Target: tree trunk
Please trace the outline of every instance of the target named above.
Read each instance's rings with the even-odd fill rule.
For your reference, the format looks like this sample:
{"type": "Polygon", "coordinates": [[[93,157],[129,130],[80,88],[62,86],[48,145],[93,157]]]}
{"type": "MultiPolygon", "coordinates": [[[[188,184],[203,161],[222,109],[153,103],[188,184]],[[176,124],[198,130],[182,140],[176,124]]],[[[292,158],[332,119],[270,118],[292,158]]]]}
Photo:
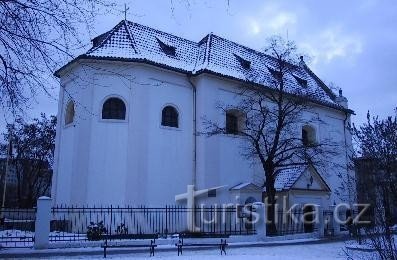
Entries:
{"type": "Polygon", "coordinates": [[[270,235],[277,235],[276,218],[277,214],[276,209],[276,191],[274,187],[275,182],[274,175],[274,169],[271,165],[266,167],[266,191],[264,194],[265,196],[264,200],[267,205],[267,234],[270,235]]]}

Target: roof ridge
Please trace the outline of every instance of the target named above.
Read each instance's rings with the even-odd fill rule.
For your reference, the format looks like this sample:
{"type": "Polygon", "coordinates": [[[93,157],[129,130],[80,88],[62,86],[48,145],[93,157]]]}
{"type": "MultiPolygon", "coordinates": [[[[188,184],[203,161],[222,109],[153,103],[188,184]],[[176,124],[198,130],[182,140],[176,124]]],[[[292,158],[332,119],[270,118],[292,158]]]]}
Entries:
{"type": "Polygon", "coordinates": [[[208,33],[208,38],[206,44],[206,48],[204,60],[204,64],[203,69],[204,69],[208,66],[209,62],[209,59],[211,50],[211,46],[212,36],[213,36],[212,31],[209,35],[208,33]]]}
{"type": "Polygon", "coordinates": [[[336,96],[333,92],[318,76],[304,63],[303,66],[304,69],[318,82],[320,86],[330,97],[333,101],[335,100],[336,96]]]}
{"type": "Polygon", "coordinates": [[[135,40],[132,33],[130,31],[128,26],[126,22],[126,20],[123,20],[124,23],[123,23],[127,32],[127,36],[128,36],[131,42],[132,47],[137,55],[138,51],[135,46],[136,44],[135,40]]]}
{"type": "Polygon", "coordinates": [[[239,46],[245,49],[249,52],[253,52],[262,55],[260,56],[265,56],[270,59],[275,60],[276,58],[270,55],[258,50],[252,48],[244,45],[240,43],[230,40],[218,35],[214,34],[213,33],[213,37],[215,37],[220,38],[220,39],[225,41],[230,42],[239,46]]]}
{"type": "Polygon", "coordinates": [[[205,40],[205,46],[204,59],[202,63],[201,62],[199,59],[200,53],[200,51],[197,52],[196,61],[193,71],[193,74],[199,71],[206,69],[209,63],[210,47],[212,39],[211,40],[213,33],[211,32],[204,37],[197,43],[199,47],[200,46],[201,46],[205,40]],[[200,66],[201,64],[201,66],[197,71],[197,67],[200,66]]]}
{"type": "Polygon", "coordinates": [[[174,37],[180,39],[196,44],[199,44],[196,41],[190,40],[173,34],[166,32],[160,30],[155,28],[151,27],[138,23],[127,20],[123,20],[126,21],[128,23],[133,23],[131,24],[137,25],[150,30],[156,31],[158,33],[163,34],[174,37]]]}
{"type": "MultiPolygon", "coordinates": [[[[108,33],[108,34],[104,40],[95,47],[93,47],[89,50],[88,50],[86,54],[88,54],[98,49],[104,45],[105,43],[114,33],[122,24],[124,20],[122,21],[121,21],[115,26],[110,30],[109,31],[102,34],[100,36],[106,33],[108,33]]],[[[100,37],[98,36],[93,39],[100,37]]]]}

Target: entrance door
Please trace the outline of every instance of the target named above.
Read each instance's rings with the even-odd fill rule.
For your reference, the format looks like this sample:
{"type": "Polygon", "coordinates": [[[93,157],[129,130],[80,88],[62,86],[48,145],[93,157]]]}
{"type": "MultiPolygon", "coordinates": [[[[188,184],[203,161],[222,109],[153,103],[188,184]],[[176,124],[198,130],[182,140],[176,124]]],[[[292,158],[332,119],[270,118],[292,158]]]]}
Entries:
{"type": "Polygon", "coordinates": [[[303,207],[304,221],[304,232],[306,233],[310,233],[314,232],[314,216],[315,212],[314,211],[314,207],[310,205],[306,205],[303,207]]]}
{"type": "Polygon", "coordinates": [[[245,227],[247,231],[252,231],[254,228],[254,226],[252,222],[253,218],[252,217],[252,212],[253,208],[252,206],[255,201],[256,203],[256,199],[252,197],[250,197],[246,199],[245,204],[245,209],[249,211],[248,215],[246,216],[245,223],[245,227]]]}

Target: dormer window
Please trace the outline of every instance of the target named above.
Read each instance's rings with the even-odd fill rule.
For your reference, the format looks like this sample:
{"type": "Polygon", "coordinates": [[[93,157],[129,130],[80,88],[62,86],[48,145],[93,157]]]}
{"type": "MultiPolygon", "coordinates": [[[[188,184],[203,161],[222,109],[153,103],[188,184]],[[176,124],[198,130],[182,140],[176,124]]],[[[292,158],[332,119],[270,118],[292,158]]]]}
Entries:
{"type": "Polygon", "coordinates": [[[267,67],[267,68],[271,74],[275,79],[280,80],[282,79],[282,74],[281,72],[269,67],[267,67]]]}
{"type": "Polygon", "coordinates": [[[171,56],[175,56],[176,54],[176,48],[173,46],[167,44],[160,40],[161,39],[156,38],[159,44],[161,50],[167,55],[171,56]]]}
{"type": "Polygon", "coordinates": [[[246,69],[250,69],[251,65],[251,62],[245,59],[238,55],[234,54],[235,57],[243,68],[246,69]]]}
{"type": "Polygon", "coordinates": [[[300,86],[306,88],[308,83],[307,80],[305,80],[297,76],[293,75],[296,80],[300,86]]]}

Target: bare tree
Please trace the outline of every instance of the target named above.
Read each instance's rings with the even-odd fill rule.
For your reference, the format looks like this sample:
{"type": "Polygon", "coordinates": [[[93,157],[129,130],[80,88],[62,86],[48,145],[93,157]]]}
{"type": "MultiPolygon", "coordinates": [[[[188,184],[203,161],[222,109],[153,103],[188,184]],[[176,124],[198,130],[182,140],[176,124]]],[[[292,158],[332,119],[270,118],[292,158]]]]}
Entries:
{"type": "MultiPolygon", "coordinates": [[[[52,173],[53,157],[55,145],[55,139],[56,117],[52,116],[48,119],[43,113],[40,119],[34,119],[32,123],[25,123],[22,119],[18,119],[15,124],[8,126],[9,130],[5,137],[7,144],[0,144],[1,151],[7,151],[8,141],[11,137],[12,143],[12,156],[10,163],[12,171],[7,174],[14,174],[17,181],[15,187],[9,187],[8,192],[12,192],[17,199],[16,206],[24,208],[30,208],[34,206],[38,197],[45,195],[49,195],[52,173]]],[[[6,176],[3,172],[1,176],[6,176]]],[[[3,184],[0,188],[3,189],[3,184]]]]}
{"type": "Polygon", "coordinates": [[[67,61],[74,57],[75,51],[85,46],[80,42],[85,39],[80,35],[90,33],[95,16],[99,13],[99,7],[111,7],[113,4],[100,0],[77,1],[71,0],[0,0],[0,103],[3,109],[22,109],[29,97],[34,96],[37,91],[49,92],[51,84],[51,76],[53,72],[67,61]]]}
{"type": "MultiPolygon", "coordinates": [[[[294,79],[297,71],[305,70],[305,65],[302,59],[299,63],[296,45],[290,41],[286,41],[280,37],[273,37],[268,40],[268,44],[265,50],[272,65],[268,69],[273,77],[263,84],[268,87],[248,85],[241,86],[240,98],[241,102],[236,106],[220,105],[219,109],[226,113],[232,109],[239,111],[243,114],[243,127],[239,128],[235,134],[243,136],[247,143],[241,150],[241,154],[249,160],[260,162],[265,177],[263,199],[268,205],[268,231],[271,235],[276,232],[275,217],[276,192],[275,185],[275,174],[278,169],[303,165],[323,166],[326,161],[326,157],[334,153],[331,148],[333,143],[329,140],[315,140],[309,136],[310,134],[299,127],[314,121],[324,123],[318,118],[308,118],[304,116],[305,111],[309,111],[312,105],[311,101],[315,100],[314,93],[310,91],[303,85],[308,84],[302,79],[302,87],[291,86],[290,79],[294,79]]],[[[209,120],[205,118],[206,134],[210,136],[229,133],[228,127],[209,120]]],[[[261,78],[261,75],[257,75],[247,72],[247,79],[261,78]]]]}
{"type": "Polygon", "coordinates": [[[365,225],[362,229],[367,239],[363,242],[370,245],[377,252],[379,259],[397,259],[397,250],[392,227],[397,223],[397,108],[395,117],[390,116],[386,119],[372,118],[368,111],[367,118],[367,122],[359,127],[354,126],[354,139],[357,144],[356,159],[358,199],[360,203],[367,203],[371,204],[371,225],[365,225]]]}

